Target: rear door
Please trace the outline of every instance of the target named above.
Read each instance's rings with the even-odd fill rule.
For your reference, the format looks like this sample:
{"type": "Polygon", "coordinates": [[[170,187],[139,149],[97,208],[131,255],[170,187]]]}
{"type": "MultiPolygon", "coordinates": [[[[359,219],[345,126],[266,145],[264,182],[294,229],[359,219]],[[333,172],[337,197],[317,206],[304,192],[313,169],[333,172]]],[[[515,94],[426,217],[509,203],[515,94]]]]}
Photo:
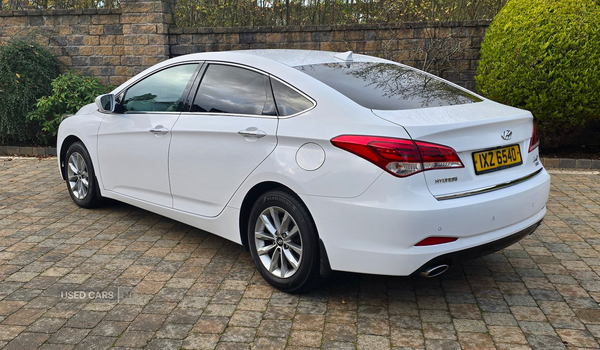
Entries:
{"type": "Polygon", "coordinates": [[[273,151],[277,144],[276,134],[278,122],[270,85],[269,78],[260,72],[246,67],[219,63],[209,63],[200,74],[201,80],[198,90],[193,96],[193,103],[189,112],[184,112],[173,127],[169,161],[170,182],[174,208],[199,215],[212,217],[218,215],[248,175],[273,151]]]}

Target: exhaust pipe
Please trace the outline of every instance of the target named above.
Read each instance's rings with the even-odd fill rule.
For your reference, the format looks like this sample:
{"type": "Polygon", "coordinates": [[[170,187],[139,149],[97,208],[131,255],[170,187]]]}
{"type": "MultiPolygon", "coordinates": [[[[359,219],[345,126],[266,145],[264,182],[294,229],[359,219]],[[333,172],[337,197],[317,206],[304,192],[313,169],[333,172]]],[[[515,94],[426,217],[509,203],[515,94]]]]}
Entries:
{"type": "Polygon", "coordinates": [[[448,270],[449,266],[450,265],[444,264],[436,266],[430,267],[420,272],[420,275],[424,277],[430,278],[438,276],[442,274],[448,270]]]}

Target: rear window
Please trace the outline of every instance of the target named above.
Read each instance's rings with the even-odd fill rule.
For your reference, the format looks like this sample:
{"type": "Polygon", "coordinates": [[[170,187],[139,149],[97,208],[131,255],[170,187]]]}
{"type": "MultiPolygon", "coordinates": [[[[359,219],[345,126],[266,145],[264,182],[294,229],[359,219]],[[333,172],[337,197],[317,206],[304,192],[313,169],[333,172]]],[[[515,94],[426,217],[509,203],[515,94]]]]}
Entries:
{"type": "Polygon", "coordinates": [[[326,84],[362,106],[370,109],[383,110],[401,110],[454,105],[480,102],[480,99],[439,79],[410,68],[388,63],[364,62],[346,62],[342,63],[331,63],[299,66],[295,68],[326,84]]]}

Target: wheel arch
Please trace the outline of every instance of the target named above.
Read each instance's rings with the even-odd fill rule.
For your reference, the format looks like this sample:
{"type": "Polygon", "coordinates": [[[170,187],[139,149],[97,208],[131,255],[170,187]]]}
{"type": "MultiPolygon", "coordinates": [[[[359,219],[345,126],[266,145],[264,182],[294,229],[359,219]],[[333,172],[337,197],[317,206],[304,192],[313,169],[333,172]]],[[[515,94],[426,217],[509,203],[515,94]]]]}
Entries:
{"type": "Polygon", "coordinates": [[[70,146],[76,142],[80,141],[83,145],[83,141],[79,138],[78,137],[73,135],[68,135],[63,141],[60,149],[59,160],[61,175],[64,181],[65,179],[66,181],[65,166],[65,160],[66,154],[70,146]]]}
{"type": "Polygon", "coordinates": [[[290,188],[280,183],[271,181],[266,181],[254,185],[247,193],[242,202],[239,218],[239,232],[241,241],[243,246],[246,251],[249,251],[249,246],[246,231],[251,210],[255,202],[260,196],[268,191],[275,190],[284,190],[294,197],[308,209],[308,213],[315,223],[315,224],[319,246],[319,251],[318,251],[320,263],[320,276],[328,276],[331,272],[330,264],[326,250],[320,236],[317,224],[311,214],[310,210],[304,201],[290,188]]]}
{"type": "Polygon", "coordinates": [[[241,241],[243,246],[246,251],[249,251],[249,246],[246,231],[251,210],[257,199],[263,194],[271,190],[282,189],[292,194],[305,205],[297,195],[288,187],[280,183],[271,181],[266,181],[254,185],[246,194],[241,204],[239,219],[239,232],[241,241]]]}

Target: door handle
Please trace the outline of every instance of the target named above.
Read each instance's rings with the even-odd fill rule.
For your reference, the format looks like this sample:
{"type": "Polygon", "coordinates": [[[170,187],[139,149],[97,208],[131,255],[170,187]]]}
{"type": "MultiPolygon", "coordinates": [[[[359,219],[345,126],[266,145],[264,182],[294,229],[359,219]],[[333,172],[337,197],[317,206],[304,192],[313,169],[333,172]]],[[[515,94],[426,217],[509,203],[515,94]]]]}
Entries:
{"type": "Polygon", "coordinates": [[[165,134],[169,132],[169,130],[161,125],[159,125],[149,130],[149,132],[156,134],[165,134]]]}
{"type": "Polygon", "coordinates": [[[255,127],[249,127],[251,128],[246,128],[248,129],[238,131],[238,135],[239,134],[246,137],[252,137],[261,138],[267,135],[266,134],[264,131],[262,131],[255,127]]]}

